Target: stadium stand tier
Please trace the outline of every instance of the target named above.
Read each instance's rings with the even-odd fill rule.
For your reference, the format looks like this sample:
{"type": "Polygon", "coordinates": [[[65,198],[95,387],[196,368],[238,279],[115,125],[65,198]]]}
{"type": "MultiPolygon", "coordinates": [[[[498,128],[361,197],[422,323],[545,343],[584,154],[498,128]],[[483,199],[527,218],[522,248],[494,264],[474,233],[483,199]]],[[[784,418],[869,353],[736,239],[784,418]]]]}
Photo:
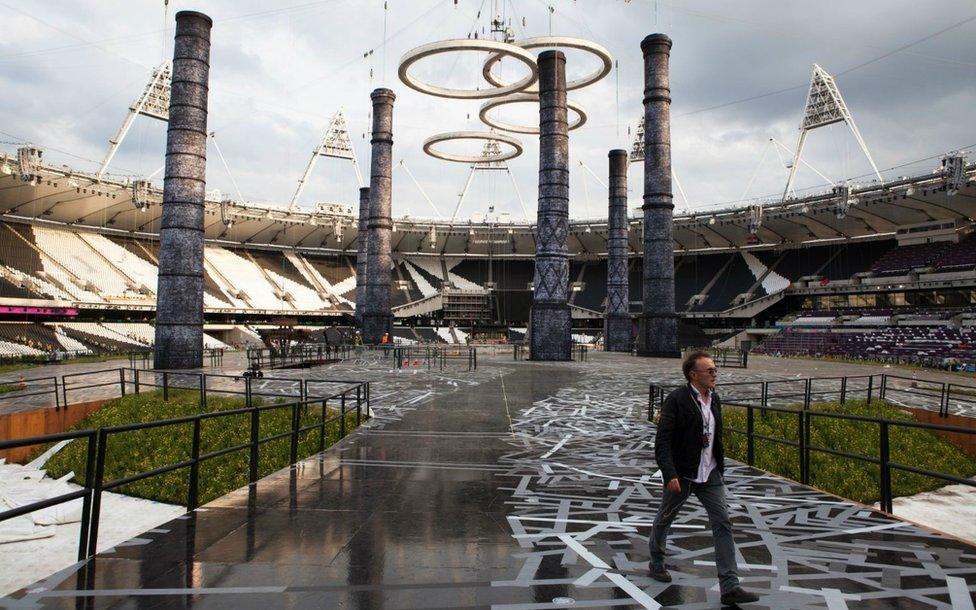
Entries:
{"type": "MultiPolygon", "coordinates": [[[[675,253],[675,308],[684,319],[679,333],[682,346],[703,345],[732,336],[749,327],[781,328],[758,348],[766,353],[848,355],[897,359],[973,359],[969,330],[974,315],[963,308],[976,305],[976,236],[957,226],[957,234],[925,243],[900,244],[892,237],[835,240],[822,244],[675,253]],[[874,341],[869,350],[860,340],[874,341]]],[[[0,333],[0,357],[18,349],[101,353],[150,348],[155,333],[151,323],[157,279],[158,238],[105,234],[93,229],[6,220],[0,228],[0,305],[7,306],[0,319],[19,324],[0,333]],[[13,308],[22,306],[76,308],[75,317],[25,318],[13,308]]],[[[204,299],[208,322],[225,324],[217,335],[208,335],[207,346],[260,344],[260,337],[247,324],[273,324],[275,317],[297,317],[310,324],[350,326],[355,305],[355,259],[348,256],[256,244],[252,246],[207,243],[205,251],[204,299]]],[[[493,336],[483,328],[525,327],[531,306],[534,265],[532,258],[474,258],[447,252],[440,254],[394,254],[391,300],[397,320],[407,325],[393,337],[404,342],[462,342],[475,325],[478,336],[493,336]],[[447,315],[448,298],[479,298],[484,295],[488,319],[464,321],[447,315]]],[[[582,327],[578,335],[598,338],[607,282],[606,258],[586,252],[569,261],[570,303],[582,327]]],[[[631,313],[640,312],[642,261],[637,256],[629,262],[631,313]]],[[[334,343],[349,335],[323,333],[323,339],[334,343]]]]}

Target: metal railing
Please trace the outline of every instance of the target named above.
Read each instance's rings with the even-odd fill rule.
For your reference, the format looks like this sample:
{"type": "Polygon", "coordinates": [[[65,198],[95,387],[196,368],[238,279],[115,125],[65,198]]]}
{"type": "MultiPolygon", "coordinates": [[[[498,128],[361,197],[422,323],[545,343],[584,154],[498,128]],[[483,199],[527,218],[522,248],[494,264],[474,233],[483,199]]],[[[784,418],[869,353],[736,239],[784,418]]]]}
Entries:
{"type": "MultiPolygon", "coordinates": [[[[517,342],[512,344],[513,359],[517,361],[522,360],[531,359],[531,350],[529,344],[525,342],[517,342]]],[[[589,346],[585,344],[574,343],[571,347],[570,357],[571,361],[586,362],[588,357],[589,346]]]]}
{"type": "MultiPolygon", "coordinates": [[[[760,381],[719,383],[716,388],[720,393],[724,402],[738,402],[749,401],[762,407],[773,406],[799,405],[808,410],[813,402],[837,401],[843,404],[848,400],[863,399],[869,404],[876,398],[901,403],[913,403],[917,406],[938,412],[941,417],[948,417],[953,405],[976,406],[976,386],[927,380],[888,374],[860,375],[760,381]]],[[[684,384],[671,384],[663,385],[651,383],[649,387],[648,419],[653,419],[655,410],[659,409],[668,393],[684,384]]]]}
{"type": "MultiPolygon", "coordinates": [[[[154,350],[150,349],[136,350],[101,351],[93,350],[61,350],[42,354],[8,355],[0,356],[0,364],[29,364],[33,363],[42,364],[58,364],[81,358],[129,359],[129,367],[151,368],[153,362],[154,350]]],[[[204,362],[209,363],[209,367],[217,367],[222,365],[225,348],[208,348],[203,351],[204,362]]]]}
{"type": "Polygon", "coordinates": [[[704,347],[685,350],[682,355],[683,357],[692,351],[702,351],[708,353],[718,367],[727,368],[744,369],[748,368],[748,352],[740,349],[731,349],[704,347]]]}
{"type": "Polygon", "coordinates": [[[314,344],[294,346],[286,351],[266,348],[248,348],[247,353],[248,367],[253,369],[272,368],[295,368],[312,366],[349,358],[354,346],[348,345],[314,344]]]}
{"type": "MultiPolygon", "coordinates": [[[[898,400],[927,401],[930,406],[938,406],[939,417],[947,417],[951,401],[964,404],[976,404],[976,386],[920,380],[896,375],[870,375],[727,383],[717,384],[716,389],[722,397],[722,409],[746,409],[746,429],[725,426],[725,431],[746,437],[746,464],[755,465],[755,441],[759,440],[796,448],[801,483],[810,484],[810,454],[817,452],[874,464],[879,467],[879,494],[881,510],[893,513],[892,471],[908,472],[952,483],[976,486],[976,481],[893,461],[891,457],[891,428],[912,428],[937,432],[976,435],[976,429],[957,426],[821,411],[810,408],[817,402],[836,401],[843,405],[850,400],[863,399],[869,404],[874,400],[891,400],[892,395],[898,395],[898,400]],[[813,445],[810,441],[811,422],[817,418],[854,421],[878,426],[878,456],[858,454],[835,448],[813,445]],[[755,431],[755,410],[765,416],[769,413],[786,414],[796,417],[796,440],[760,434],[755,431]]],[[[681,385],[658,385],[652,383],[649,388],[648,420],[652,420],[669,393],[681,385]]]]}
{"type": "Polygon", "coordinates": [[[891,456],[891,428],[911,428],[937,432],[946,432],[971,435],[976,435],[976,429],[954,426],[882,418],[822,411],[734,403],[723,403],[723,408],[746,408],[746,429],[725,426],[725,431],[746,436],[746,463],[752,467],[755,463],[755,443],[756,439],[796,448],[800,474],[800,484],[811,484],[810,458],[812,451],[877,465],[880,470],[879,483],[879,502],[881,510],[893,515],[892,471],[902,471],[929,477],[947,482],[976,487],[976,481],[953,475],[892,461],[891,456]],[[814,445],[810,440],[811,422],[817,418],[854,421],[878,426],[879,442],[877,456],[854,453],[834,448],[814,445]],[[796,440],[755,433],[755,413],[757,409],[761,411],[795,415],[797,419],[796,440]]]}
{"type": "Polygon", "coordinates": [[[478,362],[478,348],[457,346],[416,345],[418,346],[398,346],[391,348],[395,369],[418,368],[423,366],[427,370],[443,370],[452,366],[460,368],[466,367],[467,372],[477,370],[478,362]]]}
{"type": "Polygon", "coordinates": [[[244,398],[245,407],[170,419],[37,436],[0,442],[0,451],[84,438],[87,443],[86,462],[82,489],[0,512],[0,522],[53,506],[82,499],[81,527],[78,544],[78,560],[85,560],[96,553],[98,539],[102,494],[149,478],[184,469],[188,470],[186,505],[189,512],[199,506],[199,471],[202,463],[237,452],[247,452],[249,485],[259,480],[260,447],[277,440],[289,439],[289,465],[299,460],[299,438],[303,434],[318,430],[318,452],[325,449],[326,427],[338,421],[340,439],[347,433],[347,416],[355,411],[356,426],[370,417],[370,382],[305,379],[262,379],[261,387],[272,381],[294,382],[298,394],[260,390],[257,381],[251,378],[199,373],[147,372],[140,369],[118,369],[96,373],[115,373],[119,377],[109,383],[100,378],[87,387],[101,387],[118,384],[123,397],[129,385],[138,393],[149,387],[160,389],[164,400],[168,400],[170,389],[192,389],[192,384],[173,383],[184,376],[195,380],[200,392],[200,405],[206,407],[208,394],[241,394],[244,398]],[[110,438],[124,433],[178,425],[190,425],[192,433],[189,455],[180,461],[106,481],[106,467],[109,462],[108,446],[110,438]],[[244,442],[203,453],[201,447],[201,422],[246,415],[249,419],[249,439],[244,442]],[[261,437],[261,415],[286,410],[291,418],[288,430],[261,437]],[[242,382],[243,390],[208,387],[208,379],[226,377],[242,382]],[[292,401],[269,404],[255,404],[255,400],[266,397],[288,398],[292,401]],[[312,408],[318,408],[318,419],[309,423],[302,422],[312,408]],[[326,386],[323,393],[310,392],[311,386],[326,386]],[[328,387],[338,385],[342,386],[335,392],[328,387]]]}
{"type": "Polygon", "coordinates": [[[0,512],[0,522],[29,514],[36,511],[73,501],[80,498],[82,502],[81,526],[79,534],[77,559],[81,561],[93,555],[89,551],[90,521],[94,484],[94,468],[96,461],[96,430],[82,430],[4,441],[0,441],[0,450],[16,448],[76,439],[85,439],[87,446],[87,458],[82,489],[63,494],[0,512]]]}

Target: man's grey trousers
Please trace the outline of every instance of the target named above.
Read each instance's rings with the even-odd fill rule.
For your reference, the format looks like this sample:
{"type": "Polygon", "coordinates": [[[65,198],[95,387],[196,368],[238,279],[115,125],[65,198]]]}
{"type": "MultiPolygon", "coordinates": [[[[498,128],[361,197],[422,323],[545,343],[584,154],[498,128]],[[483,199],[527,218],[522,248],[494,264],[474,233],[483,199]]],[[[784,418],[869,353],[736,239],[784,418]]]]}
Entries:
{"type": "Polygon", "coordinates": [[[714,468],[705,483],[696,483],[681,478],[681,492],[676,494],[672,492],[665,486],[660,506],[652,527],[649,544],[650,550],[651,566],[664,567],[666,541],[670,525],[691,493],[696,495],[706,511],[712,528],[720,590],[724,594],[739,586],[732,529],[725,497],[725,485],[719,470],[714,468]]]}

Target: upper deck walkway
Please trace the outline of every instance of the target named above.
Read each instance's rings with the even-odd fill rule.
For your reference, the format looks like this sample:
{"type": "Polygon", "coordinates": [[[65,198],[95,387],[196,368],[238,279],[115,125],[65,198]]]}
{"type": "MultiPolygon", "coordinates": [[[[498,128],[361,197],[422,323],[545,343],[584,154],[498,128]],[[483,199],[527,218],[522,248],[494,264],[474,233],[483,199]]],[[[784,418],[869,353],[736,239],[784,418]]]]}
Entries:
{"type": "MultiPolygon", "coordinates": [[[[688,501],[672,530],[669,562],[675,582],[666,585],[647,578],[647,536],[661,492],[653,457],[654,427],[644,421],[648,380],[676,381],[677,362],[598,353],[586,363],[517,363],[502,357],[481,358],[477,372],[391,372],[354,362],[337,367],[349,375],[373,378],[375,419],[331,449],[103,553],[95,559],[91,587],[79,589],[75,566],[0,601],[0,607],[227,608],[426,608],[490,607],[517,610],[563,607],[720,608],[709,526],[697,500],[688,501]]],[[[732,461],[726,473],[743,585],[761,595],[757,608],[973,608],[976,588],[976,547],[732,461]]],[[[729,372],[724,377],[756,378],[755,371],[729,372]]]]}

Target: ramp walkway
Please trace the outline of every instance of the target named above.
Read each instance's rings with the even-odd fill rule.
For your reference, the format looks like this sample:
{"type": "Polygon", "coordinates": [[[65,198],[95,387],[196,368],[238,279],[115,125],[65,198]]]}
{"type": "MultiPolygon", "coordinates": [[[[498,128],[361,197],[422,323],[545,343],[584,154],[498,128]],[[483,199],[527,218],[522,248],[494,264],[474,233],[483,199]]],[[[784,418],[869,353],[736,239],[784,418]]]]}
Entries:
{"type": "MultiPolygon", "coordinates": [[[[649,361],[603,353],[585,363],[534,363],[484,357],[475,372],[394,372],[348,364],[340,371],[373,381],[375,419],[331,449],[98,555],[94,561],[63,571],[0,601],[0,608],[109,608],[496,608],[512,610],[551,608],[716,608],[720,606],[708,521],[697,501],[690,500],[673,526],[669,562],[675,582],[666,585],[647,578],[647,535],[661,493],[653,458],[654,426],[643,420],[650,378],[674,382],[675,361],[649,361]]],[[[755,608],[973,608],[976,588],[976,547],[952,538],[734,462],[726,473],[743,585],[762,596],[755,608]]]]}

